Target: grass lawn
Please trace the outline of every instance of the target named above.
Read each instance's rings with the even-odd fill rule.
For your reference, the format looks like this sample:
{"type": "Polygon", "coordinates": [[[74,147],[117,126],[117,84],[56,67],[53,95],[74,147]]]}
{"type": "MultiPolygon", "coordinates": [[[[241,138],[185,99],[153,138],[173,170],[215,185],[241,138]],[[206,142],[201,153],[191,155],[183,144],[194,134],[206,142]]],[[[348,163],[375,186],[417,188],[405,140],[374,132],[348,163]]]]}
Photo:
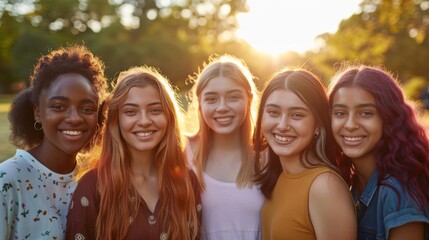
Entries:
{"type": "Polygon", "coordinates": [[[10,130],[9,126],[10,126],[9,122],[7,118],[7,114],[9,110],[10,102],[12,98],[12,96],[8,95],[0,95],[0,162],[12,156],[15,152],[16,147],[9,143],[8,137],[9,139],[10,130]]]}

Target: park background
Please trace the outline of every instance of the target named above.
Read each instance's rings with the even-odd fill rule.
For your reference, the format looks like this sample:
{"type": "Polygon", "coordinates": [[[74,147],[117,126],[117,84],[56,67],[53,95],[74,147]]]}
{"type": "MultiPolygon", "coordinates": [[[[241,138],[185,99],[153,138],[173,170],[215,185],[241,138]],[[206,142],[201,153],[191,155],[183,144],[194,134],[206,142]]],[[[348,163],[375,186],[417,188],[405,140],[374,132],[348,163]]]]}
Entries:
{"type": "Polygon", "coordinates": [[[135,65],[149,65],[158,68],[177,88],[186,110],[185,92],[192,86],[189,80],[212,54],[232,54],[244,60],[254,75],[257,87],[261,89],[270,75],[284,66],[303,66],[320,76],[326,85],[337,70],[346,63],[359,63],[384,67],[392,72],[404,88],[409,100],[414,102],[422,114],[422,123],[429,127],[429,119],[422,101],[422,94],[429,86],[429,1],[422,0],[221,0],[0,0],[0,162],[13,154],[16,148],[7,141],[10,131],[7,115],[13,95],[29,84],[29,78],[37,58],[53,49],[73,43],[84,44],[105,63],[108,82],[113,81],[119,72],[135,65]],[[332,18],[335,24],[331,28],[332,18]]]}

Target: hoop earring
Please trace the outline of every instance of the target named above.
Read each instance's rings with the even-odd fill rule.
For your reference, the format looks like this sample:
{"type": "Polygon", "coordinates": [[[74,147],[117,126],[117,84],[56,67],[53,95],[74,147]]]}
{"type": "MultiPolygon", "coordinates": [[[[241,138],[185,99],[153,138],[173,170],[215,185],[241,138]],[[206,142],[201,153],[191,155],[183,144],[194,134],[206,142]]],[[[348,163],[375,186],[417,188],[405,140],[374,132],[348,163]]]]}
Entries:
{"type": "Polygon", "coordinates": [[[34,129],[38,131],[43,129],[43,127],[41,123],[42,122],[36,121],[35,121],[33,125],[34,129]]]}

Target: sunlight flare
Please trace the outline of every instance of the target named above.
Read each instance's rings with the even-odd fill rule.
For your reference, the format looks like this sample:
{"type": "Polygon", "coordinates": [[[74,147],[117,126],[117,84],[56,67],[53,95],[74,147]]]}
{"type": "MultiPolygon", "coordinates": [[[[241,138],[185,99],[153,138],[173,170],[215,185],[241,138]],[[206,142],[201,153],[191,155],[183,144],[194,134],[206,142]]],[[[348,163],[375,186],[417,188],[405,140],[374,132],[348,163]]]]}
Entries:
{"type": "Polygon", "coordinates": [[[257,0],[248,0],[250,11],[247,13],[238,14],[238,18],[240,26],[237,32],[237,36],[246,41],[258,50],[275,55],[288,51],[294,51],[299,53],[303,53],[308,50],[317,49],[319,44],[316,40],[317,35],[328,32],[333,33],[336,31],[341,20],[349,17],[354,13],[358,12],[358,8],[359,0],[328,0],[324,1],[312,0],[267,0],[263,1],[257,0]]]}

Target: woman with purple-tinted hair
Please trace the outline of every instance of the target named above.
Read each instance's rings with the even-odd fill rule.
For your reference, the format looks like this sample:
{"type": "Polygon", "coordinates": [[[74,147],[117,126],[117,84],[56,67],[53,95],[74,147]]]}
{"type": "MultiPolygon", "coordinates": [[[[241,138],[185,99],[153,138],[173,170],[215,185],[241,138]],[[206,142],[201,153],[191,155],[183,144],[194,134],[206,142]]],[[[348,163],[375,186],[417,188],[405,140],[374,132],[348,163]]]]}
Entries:
{"type": "Polygon", "coordinates": [[[352,192],[358,211],[358,239],[429,239],[429,143],[423,126],[419,124],[415,110],[406,100],[402,89],[394,77],[387,71],[382,68],[362,65],[349,67],[337,73],[329,87],[329,99],[331,108],[332,130],[335,138],[341,149],[341,161],[343,168],[349,170],[352,192]]]}

